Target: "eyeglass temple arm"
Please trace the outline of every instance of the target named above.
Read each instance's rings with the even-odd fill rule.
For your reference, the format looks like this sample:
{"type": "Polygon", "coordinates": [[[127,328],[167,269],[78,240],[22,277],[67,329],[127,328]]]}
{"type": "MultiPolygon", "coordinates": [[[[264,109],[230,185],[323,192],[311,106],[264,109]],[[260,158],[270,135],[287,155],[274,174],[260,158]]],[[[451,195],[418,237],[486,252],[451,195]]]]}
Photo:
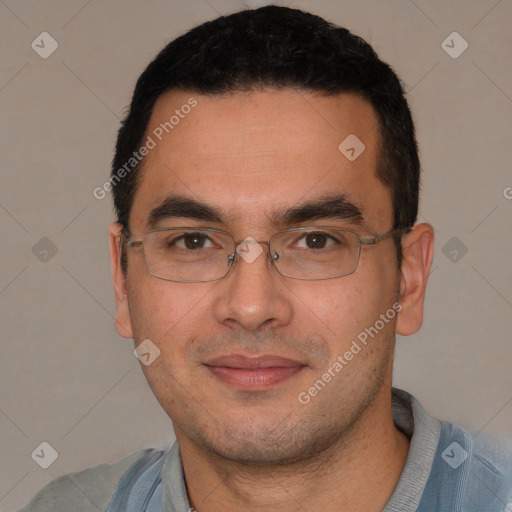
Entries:
{"type": "Polygon", "coordinates": [[[363,245],[374,245],[387,238],[391,236],[399,233],[406,234],[411,232],[413,228],[398,228],[389,232],[373,238],[360,238],[360,243],[363,245]]]}
{"type": "Polygon", "coordinates": [[[143,241],[142,240],[138,240],[132,241],[123,240],[122,243],[122,245],[129,247],[140,247],[143,245],[143,241]]]}
{"type": "Polygon", "coordinates": [[[126,247],[142,247],[143,243],[143,240],[128,240],[130,233],[123,227],[120,234],[121,242],[121,247],[125,246],[126,247]]]}

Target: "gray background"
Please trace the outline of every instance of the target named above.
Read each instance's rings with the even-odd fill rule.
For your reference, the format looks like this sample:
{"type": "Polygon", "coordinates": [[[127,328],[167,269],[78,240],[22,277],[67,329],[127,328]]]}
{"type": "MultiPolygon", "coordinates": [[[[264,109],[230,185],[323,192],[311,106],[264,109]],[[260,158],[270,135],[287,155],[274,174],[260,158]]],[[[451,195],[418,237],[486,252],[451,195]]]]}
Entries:
{"type": "MultiPolygon", "coordinates": [[[[119,338],[113,327],[114,305],[107,246],[107,227],[113,219],[110,197],[98,201],[91,193],[107,179],[115,135],[138,75],[164,44],[194,25],[244,7],[243,2],[232,0],[72,1],[0,0],[0,106],[1,110],[0,269],[1,380],[0,385],[0,507],[3,512],[23,506],[38,489],[59,475],[103,462],[113,462],[140,448],[169,446],[173,441],[171,423],[150,392],[133,352],[133,342],[119,338]],[[58,452],[58,459],[45,471],[31,457],[31,452],[45,440],[58,452]],[[46,30],[60,45],[51,56],[43,60],[30,46],[46,30]]],[[[431,222],[437,231],[435,258],[427,296],[424,328],[416,335],[398,340],[395,384],[415,394],[431,414],[464,425],[472,434],[510,436],[512,421],[512,306],[511,233],[512,195],[511,154],[512,88],[512,4],[511,0],[447,1],[314,1],[286,2],[322,15],[366,38],[405,81],[418,130],[424,176],[420,219],[431,222]],[[450,57],[440,44],[456,30],[470,45],[457,59],[450,57]]],[[[447,42],[458,51],[461,41],[447,42]]],[[[269,2],[246,2],[255,7],[269,2]]]]}

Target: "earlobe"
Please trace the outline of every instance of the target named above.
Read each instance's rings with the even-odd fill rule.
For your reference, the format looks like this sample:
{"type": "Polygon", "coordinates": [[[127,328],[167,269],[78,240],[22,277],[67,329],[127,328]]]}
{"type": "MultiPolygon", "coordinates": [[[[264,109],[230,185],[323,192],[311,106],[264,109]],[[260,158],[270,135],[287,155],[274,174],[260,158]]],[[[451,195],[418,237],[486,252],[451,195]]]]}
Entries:
{"type": "Polygon", "coordinates": [[[133,334],[131,326],[128,303],[128,295],[126,289],[126,280],[121,267],[121,235],[122,225],[116,222],[111,225],[109,229],[110,259],[116,306],[115,328],[119,335],[125,338],[133,338],[133,334]]]}
{"type": "Polygon", "coordinates": [[[413,230],[402,238],[403,255],[400,286],[400,303],[402,307],[397,320],[396,333],[404,336],[412,334],[420,329],[423,321],[423,310],[426,287],[433,257],[434,239],[434,232],[431,225],[424,223],[414,226],[413,230]]]}

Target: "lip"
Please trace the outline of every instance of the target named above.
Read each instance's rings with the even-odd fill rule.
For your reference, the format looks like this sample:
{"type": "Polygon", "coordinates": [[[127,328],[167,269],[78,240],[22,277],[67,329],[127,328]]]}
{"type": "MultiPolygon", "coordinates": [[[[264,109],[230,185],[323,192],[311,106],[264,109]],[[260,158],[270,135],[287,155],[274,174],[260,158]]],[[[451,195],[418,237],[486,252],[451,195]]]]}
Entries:
{"type": "Polygon", "coordinates": [[[284,357],[272,355],[262,355],[254,357],[248,357],[244,355],[224,355],[213,359],[204,364],[211,373],[225,384],[245,390],[262,390],[276,385],[288,379],[303,369],[305,365],[297,361],[284,357]]]}

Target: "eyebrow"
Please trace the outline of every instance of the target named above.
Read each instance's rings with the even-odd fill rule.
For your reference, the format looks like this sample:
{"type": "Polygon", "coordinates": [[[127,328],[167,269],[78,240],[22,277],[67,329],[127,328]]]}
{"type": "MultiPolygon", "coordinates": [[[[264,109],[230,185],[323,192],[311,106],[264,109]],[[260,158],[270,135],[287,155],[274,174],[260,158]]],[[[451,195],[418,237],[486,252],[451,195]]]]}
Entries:
{"type": "Polygon", "coordinates": [[[348,221],[352,224],[359,226],[364,226],[364,212],[363,208],[354,204],[343,194],[339,194],[321,197],[311,201],[307,201],[288,209],[278,209],[274,214],[272,221],[280,225],[289,226],[309,221],[327,219],[336,219],[348,221]]]}
{"type": "MultiPolygon", "coordinates": [[[[293,225],[310,221],[326,219],[335,219],[348,221],[352,224],[358,226],[364,226],[364,210],[347,199],[346,195],[338,194],[317,198],[311,201],[305,201],[290,208],[279,208],[267,217],[274,226],[288,227],[293,225]]],[[[162,203],[150,212],[147,223],[148,229],[155,229],[160,222],[173,219],[179,218],[218,223],[226,223],[221,210],[209,204],[190,198],[177,195],[170,195],[162,203]]]]}
{"type": "Polygon", "coordinates": [[[194,199],[175,195],[170,195],[160,205],[151,210],[149,215],[147,224],[149,229],[155,228],[161,221],[168,220],[175,218],[183,218],[221,223],[223,219],[222,214],[220,210],[212,206],[194,199]]]}

